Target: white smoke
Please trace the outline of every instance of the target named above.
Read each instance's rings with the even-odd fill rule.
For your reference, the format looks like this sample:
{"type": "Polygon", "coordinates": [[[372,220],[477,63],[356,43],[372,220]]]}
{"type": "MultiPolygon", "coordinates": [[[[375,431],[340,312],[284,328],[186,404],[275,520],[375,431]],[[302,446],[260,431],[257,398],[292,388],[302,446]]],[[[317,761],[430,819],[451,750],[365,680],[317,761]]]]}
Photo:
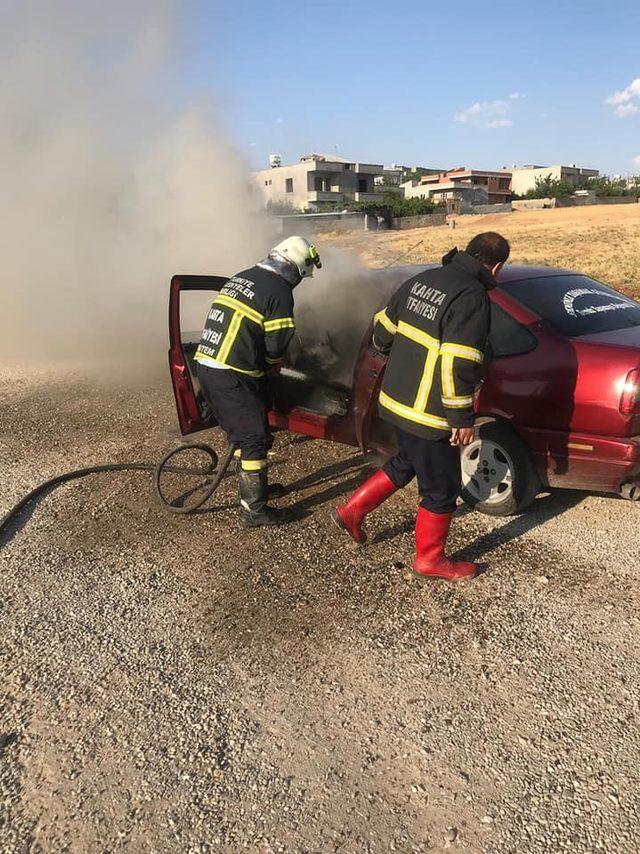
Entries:
{"type": "Polygon", "coordinates": [[[51,1],[23,0],[0,14],[0,43],[3,59],[3,84],[0,90],[0,159],[4,202],[1,209],[2,259],[2,296],[0,322],[0,356],[21,362],[70,358],[85,362],[125,356],[147,364],[163,360],[167,331],[166,310],[169,280],[174,272],[228,274],[251,264],[266,251],[271,239],[269,226],[249,188],[248,168],[215,124],[210,103],[199,103],[179,112],[171,111],[179,3],[166,0],[51,1]]]}
{"type": "Polygon", "coordinates": [[[390,270],[367,270],[355,255],[340,249],[322,244],[319,240],[315,240],[323,262],[322,270],[316,272],[312,280],[303,280],[295,291],[297,337],[291,352],[301,370],[308,368],[330,380],[349,386],[362,341],[375,313],[409,274],[401,268],[390,270]]]}

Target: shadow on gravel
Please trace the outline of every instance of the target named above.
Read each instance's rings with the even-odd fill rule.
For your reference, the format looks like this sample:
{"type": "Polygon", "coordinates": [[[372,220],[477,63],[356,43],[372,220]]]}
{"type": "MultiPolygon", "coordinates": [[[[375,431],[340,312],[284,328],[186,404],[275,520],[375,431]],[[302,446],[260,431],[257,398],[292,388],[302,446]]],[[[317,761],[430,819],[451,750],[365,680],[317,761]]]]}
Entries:
{"type": "Polygon", "coordinates": [[[372,544],[381,543],[410,532],[413,531],[415,524],[415,516],[412,516],[388,528],[386,528],[376,534],[371,540],[372,544]]]}
{"type": "Polygon", "coordinates": [[[10,543],[16,535],[24,529],[34,514],[37,509],[45,500],[48,496],[56,490],[57,486],[53,485],[42,490],[42,492],[31,500],[8,521],[1,520],[4,526],[0,532],[0,550],[10,543]]]}
{"type": "MultiPolygon", "coordinates": [[[[563,490],[552,493],[536,500],[533,506],[523,515],[511,519],[501,526],[477,538],[474,542],[452,554],[452,558],[458,560],[469,560],[477,563],[479,558],[493,550],[509,543],[578,505],[587,497],[586,493],[575,491],[567,491],[563,490]]],[[[373,538],[372,543],[381,543],[411,532],[415,524],[415,519],[411,517],[381,531],[373,538]]],[[[475,511],[463,504],[456,512],[456,517],[466,517],[475,511]]],[[[483,564],[478,574],[489,570],[489,565],[483,564]]]]}
{"type": "MultiPolygon", "coordinates": [[[[522,515],[513,518],[501,526],[477,538],[474,542],[452,555],[457,560],[470,560],[474,562],[487,553],[516,540],[521,536],[529,532],[578,505],[587,497],[587,493],[565,490],[552,493],[544,497],[537,499],[532,507],[522,515]]],[[[461,515],[466,515],[474,511],[465,507],[461,515]]]]}
{"type": "Polygon", "coordinates": [[[298,518],[305,516],[311,508],[333,500],[342,496],[356,488],[363,482],[370,473],[370,463],[363,461],[362,456],[358,455],[352,458],[335,463],[318,470],[288,485],[287,488],[289,493],[299,492],[312,487],[332,484],[327,488],[313,494],[291,506],[298,518]]]}

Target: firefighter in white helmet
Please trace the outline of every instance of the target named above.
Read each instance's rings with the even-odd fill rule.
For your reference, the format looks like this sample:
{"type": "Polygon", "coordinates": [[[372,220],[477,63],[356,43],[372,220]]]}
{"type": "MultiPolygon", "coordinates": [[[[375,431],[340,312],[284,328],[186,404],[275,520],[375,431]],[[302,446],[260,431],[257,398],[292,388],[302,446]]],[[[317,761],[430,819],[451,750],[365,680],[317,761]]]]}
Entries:
{"type": "Polygon", "coordinates": [[[273,374],[281,363],[295,331],[293,290],[304,278],[311,277],[315,268],[321,268],[320,257],[315,247],[305,238],[293,235],[276,245],[264,260],[228,279],[211,306],[195,357],[198,364],[198,377],[215,418],[232,442],[238,445],[240,453],[239,478],[240,503],[239,518],[242,527],[283,524],[291,519],[291,511],[268,506],[268,497],[276,491],[275,485],[269,491],[267,476],[267,452],[272,442],[267,416],[270,407],[269,374],[273,374]]]}

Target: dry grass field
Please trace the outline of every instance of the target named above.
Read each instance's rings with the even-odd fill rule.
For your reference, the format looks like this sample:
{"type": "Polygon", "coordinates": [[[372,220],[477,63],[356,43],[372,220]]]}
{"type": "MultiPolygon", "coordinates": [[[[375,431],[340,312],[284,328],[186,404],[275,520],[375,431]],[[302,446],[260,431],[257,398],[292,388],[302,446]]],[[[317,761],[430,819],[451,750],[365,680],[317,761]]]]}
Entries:
{"type": "Polygon", "coordinates": [[[454,232],[448,226],[393,232],[342,235],[335,233],[324,235],[325,239],[337,245],[353,248],[368,265],[378,267],[393,263],[415,263],[436,261],[455,244],[461,247],[478,231],[496,230],[505,235],[512,244],[511,262],[517,263],[567,267],[590,275],[635,296],[640,296],[640,205],[621,205],[547,210],[483,216],[464,216],[458,218],[454,232]]]}

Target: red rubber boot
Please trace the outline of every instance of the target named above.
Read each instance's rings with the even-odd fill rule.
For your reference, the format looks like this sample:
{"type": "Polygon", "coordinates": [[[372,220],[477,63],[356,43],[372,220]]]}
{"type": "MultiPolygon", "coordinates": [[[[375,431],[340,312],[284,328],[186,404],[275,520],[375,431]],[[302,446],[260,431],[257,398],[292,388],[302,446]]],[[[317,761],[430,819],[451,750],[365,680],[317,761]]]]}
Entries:
{"type": "Polygon", "coordinates": [[[414,572],[422,576],[440,577],[450,581],[456,581],[474,577],[477,571],[477,566],[469,562],[455,562],[448,559],[445,555],[445,548],[451,524],[452,514],[438,514],[419,507],[415,526],[416,558],[413,568],[414,572]]]}
{"type": "Polygon", "coordinates": [[[347,502],[334,510],[332,516],[335,523],[344,530],[358,543],[366,543],[367,537],[361,526],[366,515],[381,504],[398,489],[383,470],[379,470],[362,485],[350,498],[347,502]]]}

